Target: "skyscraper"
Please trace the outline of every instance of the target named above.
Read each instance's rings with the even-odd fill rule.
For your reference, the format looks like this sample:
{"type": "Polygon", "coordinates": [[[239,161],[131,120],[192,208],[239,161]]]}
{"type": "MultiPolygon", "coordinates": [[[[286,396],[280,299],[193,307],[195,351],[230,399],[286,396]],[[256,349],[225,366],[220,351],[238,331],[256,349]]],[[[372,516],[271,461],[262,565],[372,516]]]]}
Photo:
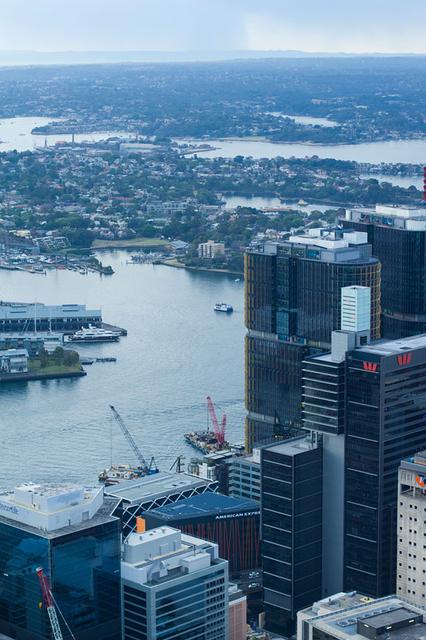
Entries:
{"type": "Polygon", "coordinates": [[[130,533],[125,542],[121,568],[122,580],[122,603],[123,617],[122,622],[123,640],[222,640],[229,640],[228,603],[228,563],[218,557],[218,545],[182,533],[176,529],[166,526],[144,532],[130,533]]]}
{"type": "Polygon", "coordinates": [[[382,336],[388,338],[398,338],[426,332],[426,208],[378,206],[374,209],[358,208],[347,212],[341,222],[344,228],[367,232],[368,242],[372,245],[373,255],[380,260],[382,267],[382,336]]]}
{"type": "Polygon", "coordinates": [[[261,506],[261,526],[265,628],[270,631],[291,636],[295,631],[297,611],[307,606],[322,596],[322,452],[321,445],[314,436],[306,435],[262,447],[261,452],[262,493],[261,506]]]}
{"type": "Polygon", "coordinates": [[[39,607],[42,597],[36,569],[41,566],[48,576],[54,597],[73,633],[81,640],[118,640],[120,636],[120,521],[110,515],[118,500],[103,497],[103,488],[86,489],[73,485],[36,485],[29,483],[16,488],[13,493],[0,494],[0,631],[19,640],[36,639],[43,640],[50,635],[49,619],[45,607],[39,607]]]}
{"type": "Polygon", "coordinates": [[[348,352],[346,360],[345,495],[344,587],[348,590],[357,590],[374,597],[395,593],[396,583],[398,476],[398,467],[402,459],[426,448],[426,432],[424,424],[426,408],[426,335],[392,341],[381,341],[360,347],[348,352]]]}
{"type": "Polygon", "coordinates": [[[341,327],[341,289],[352,284],[370,288],[371,304],[371,336],[374,340],[380,336],[380,262],[371,256],[371,249],[365,233],[315,229],[304,235],[292,236],[284,243],[267,243],[248,252],[245,257],[245,319],[247,328],[246,345],[246,406],[248,413],[246,427],[246,444],[248,451],[258,444],[267,443],[284,433],[290,434],[301,425],[301,374],[303,361],[309,356],[329,348],[332,331],[341,327]]]}

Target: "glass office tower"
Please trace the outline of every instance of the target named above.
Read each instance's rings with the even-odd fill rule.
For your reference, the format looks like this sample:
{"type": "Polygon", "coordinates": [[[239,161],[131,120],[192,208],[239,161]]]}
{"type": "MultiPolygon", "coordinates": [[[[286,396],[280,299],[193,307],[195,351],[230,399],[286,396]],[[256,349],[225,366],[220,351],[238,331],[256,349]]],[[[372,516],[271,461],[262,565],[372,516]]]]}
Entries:
{"type": "Polygon", "coordinates": [[[255,445],[271,442],[274,438],[295,435],[301,424],[301,381],[302,363],[306,358],[329,348],[332,330],[340,329],[341,288],[352,285],[369,286],[371,294],[371,338],[380,337],[380,262],[371,256],[371,248],[366,241],[367,234],[332,230],[317,229],[305,236],[291,236],[288,241],[281,243],[266,243],[249,251],[245,257],[245,320],[247,328],[246,345],[246,407],[248,412],[246,424],[246,447],[250,452],[255,445]]]}
{"type": "Polygon", "coordinates": [[[379,259],[382,265],[382,337],[394,339],[426,332],[426,208],[378,206],[374,209],[361,208],[346,212],[345,218],[341,220],[343,228],[367,232],[368,241],[372,246],[373,255],[379,259]]]}
{"type": "Polygon", "coordinates": [[[261,448],[261,525],[265,628],[270,631],[289,636],[294,633],[297,611],[320,599],[322,594],[322,448],[316,437],[302,436],[261,448]]]}
{"type": "MultiPolygon", "coordinates": [[[[51,634],[49,621],[45,607],[41,606],[42,596],[36,569],[41,566],[49,579],[52,592],[69,626],[79,640],[118,640],[120,636],[120,600],[119,596],[120,544],[120,524],[118,519],[111,517],[111,513],[118,501],[110,499],[103,499],[102,489],[97,488],[93,494],[93,501],[86,493],[81,504],[67,506],[64,491],[58,498],[64,500],[58,509],[50,509],[50,522],[66,513],[66,520],[57,528],[52,529],[49,523],[37,522],[37,508],[24,503],[16,494],[0,494],[0,598],[0,631],[18,640],[44,640],[51,634]],[[80,506],[79,518],[74,517],[80,506]],[[46,525],[47,529],[39,528],[46,525]]],[[[37,496],[35,492],[54,491],[44,487],[31,490],[36,505],[37,496]]],[[[70,637],[62,622],[61,624],[64,639],[70,637]]]]}
{"type": "Polygon", "coordinates": [[[382,341],[355,349],[347,354],[345,461],[345,530],[344,553],[344,588],[349,591],[356,590],[368,595],[377,597],[395,592],[396,582],[398,470],[401,459],[426,448],[425,416],[426,412],[426,335],[392,341],[382,341]]]}

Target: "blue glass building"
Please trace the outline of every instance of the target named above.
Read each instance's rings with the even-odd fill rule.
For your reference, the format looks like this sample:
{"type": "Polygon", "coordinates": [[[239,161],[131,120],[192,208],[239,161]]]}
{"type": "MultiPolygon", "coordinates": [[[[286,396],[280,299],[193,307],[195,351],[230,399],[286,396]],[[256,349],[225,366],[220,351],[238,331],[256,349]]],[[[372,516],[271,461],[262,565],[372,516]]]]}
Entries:
{"type": "MultiPolygon", "coordinates": [[[[91,495],[93,500],[85,494],[83,503],[71,504],[69,509],[62,504],[60,512],[53,510],[49,513],[50,519],[44,522],[37,512],[44,508],[35,501],[33,488],[31,504],[23,505],[15,494],[0,495],[0,631],[19,640],[43,640],[50,637],[50,627],[46,609],[42,604],[42,595],[35,569],[42,567],[49,580],[54,597],[71,630],[79,640],[118,640],[120,636],[120,522],[110,514],[118,502],[110,498],[103,499],[102,489],[96,489],[91,495]],[[55,523],[55,519],[60,527],[49,530],[55,523]],[[65,514],[67,521],[63,522],[61,517],[65,514]]],[[[61,626],[64,638],[70,637],[62,621],[61,626]]]]}

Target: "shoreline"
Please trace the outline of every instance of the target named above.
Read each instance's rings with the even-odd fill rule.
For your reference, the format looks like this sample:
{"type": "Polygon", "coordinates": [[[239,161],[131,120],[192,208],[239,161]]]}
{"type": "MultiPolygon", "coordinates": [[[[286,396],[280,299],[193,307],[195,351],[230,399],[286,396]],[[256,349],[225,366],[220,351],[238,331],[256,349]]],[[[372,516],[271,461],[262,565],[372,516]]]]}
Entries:
{"type": "Polygon", "coordinates": [[[0,383],[15,382],[20,382],[35,381],[59,379],[83,377],[87,375],[87,372],[83,370],[76,371],[57,373],[34,373],[30,372],[11,374],[4,375],[0,375],[0,383]]]}
{"type": "MultiPolygon", "coordinates": [[[[421,142],[426,140],[426,136],[413,138],[402,138],[396,140],[392,138],[386,139],[366,140],[355,142],[325,142],[321,143],[310,141],[300,141],[272,140],[264,136],[255,136],[235,137],[230,137],[205,138],[201,142],[199,138],[172,138],[176,141],[193,142],[204,144],[209,144],[209,142],[262,142],[279,145],[304,145],[315,148],[341,146],[355,146],[369,144],[404,142],[417,141],[421,142]]],[[[204,153],[219,150],[222,148],[213,146],[209,149],[194,149],[191,153],[204,153]]],[[[187,153],[191,152],[188,149],[187,153]]]]}
{"type": "Polygon", "coordinates": [[[158,261],[156,264],[163,266],[166,266],[179,269],[183,269],[195,271],[216,273],[232,275],[238,276],[242,279],[244,277],[244,273],[242,272],[225,269],[213,268],[202,267],[188,266],[173,260],[166,260],[158,261]]]}

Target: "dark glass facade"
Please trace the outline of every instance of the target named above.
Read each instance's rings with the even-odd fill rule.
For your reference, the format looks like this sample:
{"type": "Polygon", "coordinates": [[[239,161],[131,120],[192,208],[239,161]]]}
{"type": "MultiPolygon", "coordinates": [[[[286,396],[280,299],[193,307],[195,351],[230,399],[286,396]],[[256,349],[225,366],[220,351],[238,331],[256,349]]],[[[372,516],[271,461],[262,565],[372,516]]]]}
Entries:
{"type": "Polygon", "coordinates": [[[297,611],[321,598],[322,544],[322,452],[320,444],[309,442],[303,437],[262,448],[261,453],[262,496],[261,503],[262,516],[261,525],[265,624],[266,630],[286,635],[294,634],[297,611]]]}
{"type": "Polygon", "coordinates": [[[307,260],[299,260],[296,283],[298,312],[297,317],[297,335],[306,338],[309,342],[318,343],[327,347],[330,342],[332,330],[340,329],[341,288],[351,285],[368,286],[371,290],[371,339],[378,339],[380,335],[380,264],[376,262],[368,264],[334,263],[319,262],[307,260]]]}
{"type": "Polygon", "coordinates": [[[398,469],[401,459],[426,448],[426,349],[417,349],[410,353],[408,365],[401,355],[382,356],[368,351],[356,350],[347,355],[347,391],[345,459],[345,519],[344,588],[349,591],[354,590],[376,597],[394,593],[396,587],[397,509],[398,469]]]}
{"type": "Polygon", "coordinates": [[[245,317],[248,334],[246,340],[246,407],[249,413],[246,425],[246,446],[249,451],[256,445],[271,442],[273,438],[301,425],[301,386],[302,362],[307,357],[328,349],[332,330],[340,329],[341,288],[350,285],[368,286],[371,290],[371,339],[380,337],[380,263],[369,256],[370,248],[367,244],[350,252],[347,248],[337,255],[330,251],[325,259],[323,250],[312,246],[288,243],[264,247],[264,252],[256,251],[245,255],[245,317]]]}
{"type": "MultiPolygon", "coordinates": [[[[53,594],[73,633],[81,640],[96,638],[103,640],[118,640],[120,636],[120,530],[119,521],[115,519],[92,528],[88,528],[63,535],[44,536],[36,531],[0,521],[0,631],[19,640],[43,640],[51,635],[46,609],[38,606],[43,600],[35,568],[42,567],[49,578],[53,594]]],[[[62,625],[64,639],[70,637],[62,625]]]]}
{"type": "Polygon", "coordinates": [[[411,231],[391,225],[392,218],[388,219],[389,225],[383,224],[383,216],[374,217],[366,214],[357,222],[346,220],[341,221],[343,227],[367,232],[369,242],[372,246],[373,255],[380,260],[382,267],[382,333],[383,337],[395,339],[419,334],[426,332],[426,231],[411,231]]]}
{"type": "Polygon", "coordinates": [[[345,389],[346,371],[344,362],[334,362],[327,356],[319,356],[306,360],[303,364],[302,418],[304,428],[310,430],[337,435],[344,433],[345,411],[345,389]]]}
{"type": "Polygon", "coordinates": [[[282,430],[278,425],[288,427],[296,427],[300,424],[301,412],[301,402],[300,391],[302,364],[305,358],[315,351],[306,345],[299,345],[272,339],[265,339],[248,335],[246,339],[246,407],[251,415],[266,416],[272,417],[269,425],[264,424],[258,431],[253,429],[246,430],[248,437],[246,445],[249,450],[255,445],[264,444],[270,442],[281,434],[282,430]]]}

